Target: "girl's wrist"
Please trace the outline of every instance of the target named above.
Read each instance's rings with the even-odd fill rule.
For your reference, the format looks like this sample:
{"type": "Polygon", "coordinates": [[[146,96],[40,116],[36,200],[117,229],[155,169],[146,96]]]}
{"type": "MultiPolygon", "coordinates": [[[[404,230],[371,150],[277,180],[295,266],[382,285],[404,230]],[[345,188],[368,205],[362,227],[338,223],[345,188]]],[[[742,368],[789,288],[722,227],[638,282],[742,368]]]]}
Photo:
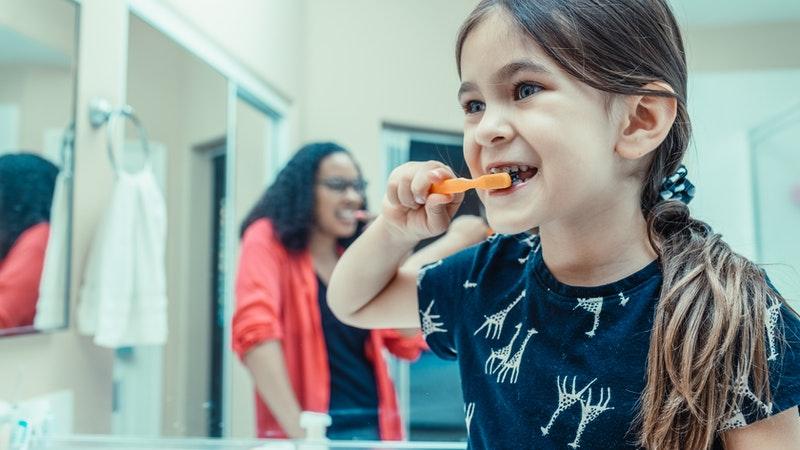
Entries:
{"type": "Polygon", "coordinates": [[[372,231],[378,234],[379,241],[385,243],[381,246],[389,251],[396,251],[401,254],[405,254],[412,250],[419,242],[418,238],[411,237],[386,221],[385,217],[381,213],[366,232],[372,231]]]}

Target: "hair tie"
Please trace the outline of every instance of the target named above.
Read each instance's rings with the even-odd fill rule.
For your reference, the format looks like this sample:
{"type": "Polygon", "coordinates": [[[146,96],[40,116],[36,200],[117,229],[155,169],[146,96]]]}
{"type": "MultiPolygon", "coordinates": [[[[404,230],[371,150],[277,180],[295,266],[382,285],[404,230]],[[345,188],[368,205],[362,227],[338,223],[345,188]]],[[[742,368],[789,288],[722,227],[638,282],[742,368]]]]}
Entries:
{"type": "Polygon", "coordinates": [[[687,204],[694,198],[695,192],[695,187],[687,178],[688,171],[684,165],[681,165],[674,174],[664,178],[659,193],[662,201],[671,200],[678,200],[687,204]]]}

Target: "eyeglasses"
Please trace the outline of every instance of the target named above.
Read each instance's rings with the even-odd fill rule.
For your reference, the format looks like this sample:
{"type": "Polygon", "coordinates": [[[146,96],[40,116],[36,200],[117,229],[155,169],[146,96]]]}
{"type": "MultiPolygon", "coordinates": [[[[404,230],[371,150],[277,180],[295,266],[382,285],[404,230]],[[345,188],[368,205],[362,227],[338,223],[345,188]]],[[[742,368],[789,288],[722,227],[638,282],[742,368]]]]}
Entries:
{"type": "Polygon", "coordinates": [[[358,193],[365,193],[367,182],[361,179],[355,180],[335,177],[321,180],[318,183],[329,189],[339,193],[345,193],[348,188],[352,188],[358,193]]]}

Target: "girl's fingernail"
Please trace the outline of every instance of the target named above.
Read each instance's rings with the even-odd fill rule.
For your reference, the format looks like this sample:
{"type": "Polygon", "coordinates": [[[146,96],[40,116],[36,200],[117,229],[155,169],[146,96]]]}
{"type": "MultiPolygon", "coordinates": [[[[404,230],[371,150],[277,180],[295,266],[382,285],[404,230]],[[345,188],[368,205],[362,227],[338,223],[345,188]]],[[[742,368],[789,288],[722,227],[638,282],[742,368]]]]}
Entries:
{"type": "Polygon", "coordinates": [[[423,205],[425,204],[426,200],[423,196],[417,196],[416,195],[415,200],[418,204],[423,205]]]}

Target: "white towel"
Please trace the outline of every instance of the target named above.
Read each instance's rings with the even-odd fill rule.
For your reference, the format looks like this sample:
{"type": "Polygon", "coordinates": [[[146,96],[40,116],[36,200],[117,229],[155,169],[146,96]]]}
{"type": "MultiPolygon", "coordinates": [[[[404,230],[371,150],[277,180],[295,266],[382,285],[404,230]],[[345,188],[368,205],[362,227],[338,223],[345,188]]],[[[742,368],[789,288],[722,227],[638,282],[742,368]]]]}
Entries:
{"type": "Polygon", "coordinates": [[[92,246],[80,294],[78,313],[79,329],[81,333],[94,336],[94,342],[98,345],[113,348],[142,345],[163,345],[167,340],[167,307],[165,269],[166,213],[164,199],[151,168],[147,165],[134,175],[121,170],[113,189],[110,206],[101,223],[92,246]]]}
{"type": "Polygon", "coordinates": [[[49,235],[39,287],[39,297],[37,303],[34,325],[37,330],[49,330],[66,326],[66,308],[68,304],[67,279],[68,270],[64,270],[68,263],[68,223],[69,219],[68,200],[68,187],[69,179],[62,170],[56,179],[49,224],[49,235]]]}

